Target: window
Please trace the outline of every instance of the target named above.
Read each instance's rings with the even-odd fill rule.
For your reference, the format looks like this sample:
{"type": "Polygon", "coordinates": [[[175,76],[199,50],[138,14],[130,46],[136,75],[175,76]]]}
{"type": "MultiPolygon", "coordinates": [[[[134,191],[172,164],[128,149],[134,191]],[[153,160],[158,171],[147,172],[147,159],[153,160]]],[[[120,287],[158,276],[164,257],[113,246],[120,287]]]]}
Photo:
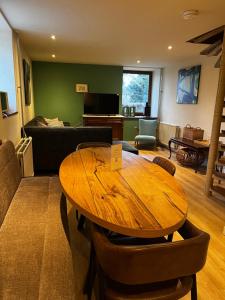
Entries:
{"type": "Polygon", "coordinates": [[[123,107],[124,106],[135,106],[135,109],[136,115],[143,115],[144,113],[144,109],[147,101],[151,107],[151,100],[152,78],[152,72],[134,71],[124,71],[123,76],[122,102],[123,107]]]}
{"type": "Polygon", "coordinates": [[[4,113],[13,113],[17,110],[16,95],[16,87],[14,69],[13,41],[12,31],[8,24],[0,12],[0,89],[1,97],[0,110],[4,111],[4,113]]]}

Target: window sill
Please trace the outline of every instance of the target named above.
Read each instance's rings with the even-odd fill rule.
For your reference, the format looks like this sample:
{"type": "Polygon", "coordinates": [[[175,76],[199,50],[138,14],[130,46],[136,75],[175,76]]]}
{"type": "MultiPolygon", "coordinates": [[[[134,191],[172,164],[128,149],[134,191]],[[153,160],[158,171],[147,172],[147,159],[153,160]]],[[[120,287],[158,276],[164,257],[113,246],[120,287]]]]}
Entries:
{"type": "Polygon", "coordinates": [[[18,113],[16,110],[15,112],[9,113],[2,113],[3,119],[5,119],[14,115],[18,114],[18,113]]]}

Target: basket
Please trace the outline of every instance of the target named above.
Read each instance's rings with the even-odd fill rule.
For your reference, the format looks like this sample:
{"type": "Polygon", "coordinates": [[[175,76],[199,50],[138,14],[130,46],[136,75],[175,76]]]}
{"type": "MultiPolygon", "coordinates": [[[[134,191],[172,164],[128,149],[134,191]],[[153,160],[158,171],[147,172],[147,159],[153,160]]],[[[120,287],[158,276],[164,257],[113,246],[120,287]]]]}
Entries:
{"type": "Polygon", "coordinates": [[[182,148],[178,150],[177,150],[176,154],[176,158],[179,163],[184,166],[191,166],[200,165],[204,162],[205,156],[203,152],[198,152],[198,156],[196,152],[188,148],[182,148]]]}
{"type": "Polygon", "coordinates": [[[192,140],[202,140],[204,135],[204,130],[199,127],[196,128],[192,127],[190,127],[192,126],[188,124],[184,127],[183,132],[183,138],[189,139],[192,140]]]}

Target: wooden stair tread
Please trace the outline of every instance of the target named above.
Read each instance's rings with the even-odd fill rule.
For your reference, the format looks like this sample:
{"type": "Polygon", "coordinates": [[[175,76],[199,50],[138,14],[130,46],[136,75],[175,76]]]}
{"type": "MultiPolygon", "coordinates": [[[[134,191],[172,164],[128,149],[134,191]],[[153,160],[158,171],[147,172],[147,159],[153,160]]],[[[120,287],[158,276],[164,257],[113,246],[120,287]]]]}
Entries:
{"type": "Polygon", "coordinates": [[[218,160],[218,162],[225,163],[225,156],[221,156],[218,160]]]}
{"type": "Polygon", "coordinates": [[[225,196],[225,188],[221,186],[217,185],[213,185],[211,188],[211,190],[222,195],[223,196],[225,196]]]}
{"type": "Polygon", "coordinates": [[[220,166],[225,166],[225,162],[223,161],[217,161],[216,160],[215,165],[220,166]]]}
{"type": "Polygon", "coordinates": [[[189,40],[187,42],[193,43],[208,44],[213,44],[218,41],[223,39],[224,25],[221,26],[207,32],[189,40]]]}
{"type": "Polygon", "coordinates": [[[222,144],[218,146],[218,151],[225,151],[225,145],[223,144],[222,144]]]}
{"type": "Polygon", "coordinates": [[[215,170],[214,169],[213,174],[214,179],[215,177],[219,179],[224,179],[225,181],[225,173],[219,172],[215,170]]]}

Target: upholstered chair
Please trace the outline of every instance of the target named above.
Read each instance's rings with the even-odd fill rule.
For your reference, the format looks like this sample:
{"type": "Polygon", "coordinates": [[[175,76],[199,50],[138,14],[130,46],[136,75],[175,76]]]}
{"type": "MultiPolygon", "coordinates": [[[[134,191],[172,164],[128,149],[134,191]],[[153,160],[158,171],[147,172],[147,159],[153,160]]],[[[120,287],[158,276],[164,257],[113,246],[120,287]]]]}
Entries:
{"type": "MultiPolygon", "coordinates": [[[[95,265],[97,270],[99,286],[97,290],[98,294],[97,299],[108,299],[112,300],[127,299],[161,299],[165,300],[180,299],[190,291],[192,300],[197,300],[197,292],[196,273],[202,269],[206,261],[209,239],[209,234],[200,230],[187,220],[184,224],[178,231],[183,239],[172,242],[146,243],[146,241],[141,244],[129,246],[130,245],[115,244],[107,235],[105,230],[92,223],[91,233],[93,249],[93,257],[95,257],[95,265]]],[[[92,275],[92,283],[94,278],[92,275]]]]}
{"type": "Polygon", "coordinates": [[[137,147],[141,146],[142,147],[146,146],[155,147],[156,145],[156,141],[157,129],[158,121],[156,120],[149,120],[139,119],[139,133],[135,138],[135,143],[137,146],[137,147]]]}

